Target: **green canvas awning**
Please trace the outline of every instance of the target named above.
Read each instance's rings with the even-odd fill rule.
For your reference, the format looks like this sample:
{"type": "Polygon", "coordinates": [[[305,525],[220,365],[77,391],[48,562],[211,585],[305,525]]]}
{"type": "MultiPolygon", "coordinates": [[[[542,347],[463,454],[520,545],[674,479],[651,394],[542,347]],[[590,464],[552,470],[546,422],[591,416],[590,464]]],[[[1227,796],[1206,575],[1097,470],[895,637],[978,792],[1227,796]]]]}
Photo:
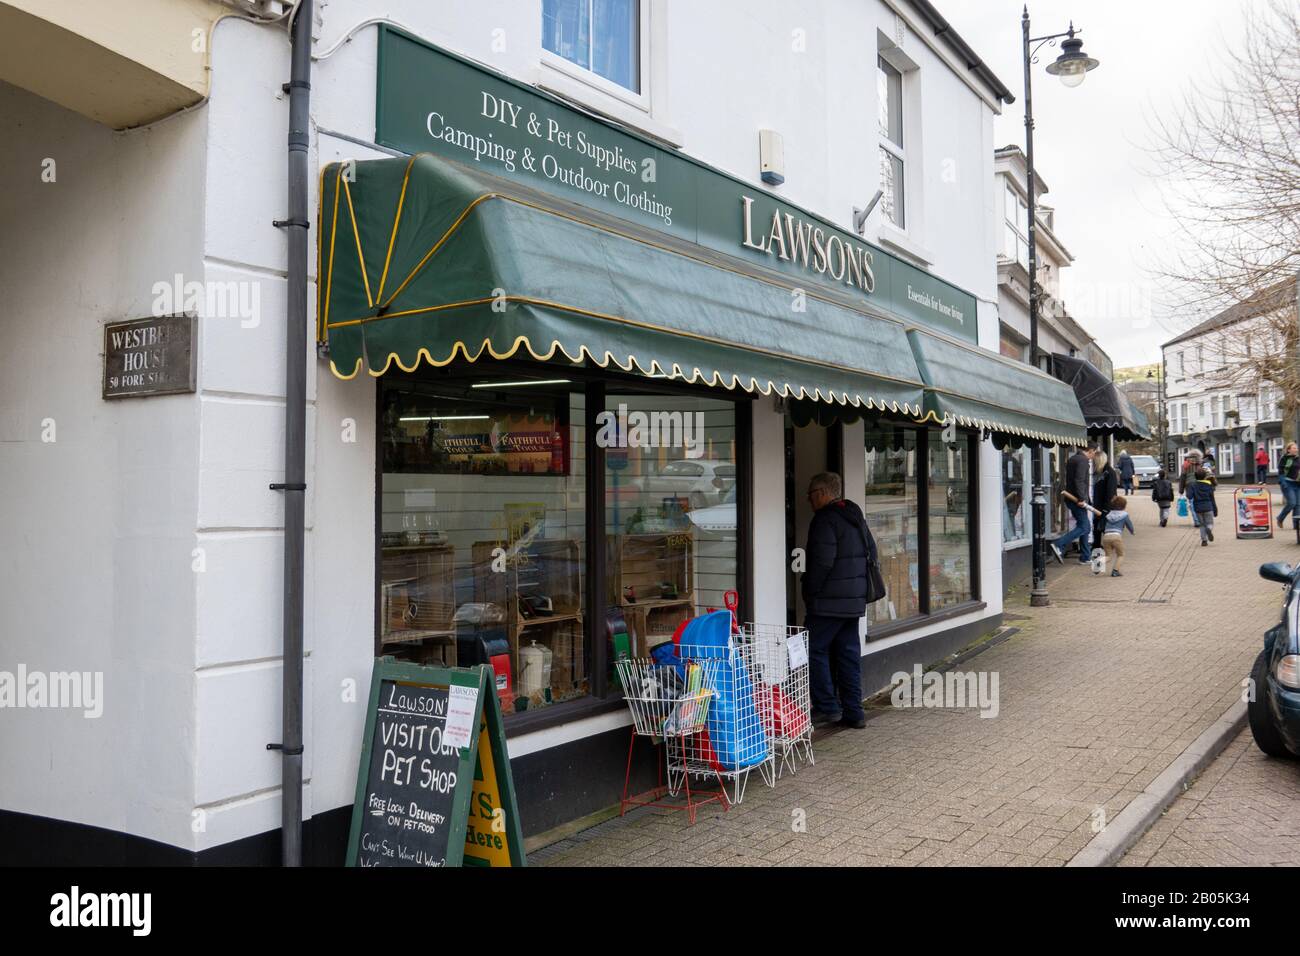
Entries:
{"type": "Polygon", "coordinates": [[[797,290],[789,279],[695,245],[462,165],[422,154],[414,157],[328,165],[322,173],[318,255],[318,338],[327,343],[332,369],[341,378],[353,378],[364,367],[375,377],[396,366],[409,372],[423,361],[435,365],[525,354],[540,360],[583,361],[687,381],[921,416],[924,387],[901,322],[855,309],[852,299],[819,289],[797,290]]]}
{"type": "Polygon", "coordinates": [[[1084,444],[1088,440],[1087,429],[1073,390],[1067,384],[1024,363],[915,328],[907,332],[925,387],[926,417],[942,423],[954,418],[959,424],[1051,444],[1084,444]]]}

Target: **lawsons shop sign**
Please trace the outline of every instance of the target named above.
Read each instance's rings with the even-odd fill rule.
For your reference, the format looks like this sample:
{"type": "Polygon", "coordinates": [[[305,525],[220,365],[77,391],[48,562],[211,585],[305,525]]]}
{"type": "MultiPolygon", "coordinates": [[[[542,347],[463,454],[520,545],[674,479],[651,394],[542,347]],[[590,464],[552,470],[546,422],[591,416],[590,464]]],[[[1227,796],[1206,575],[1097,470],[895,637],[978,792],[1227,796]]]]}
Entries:
{"type": "Polygon", "coordinates": [[[427,152],[491,172],[688,241],[789,274],[793,280],[851,289],[882,310],[970,341],[976,340],[974,296],[752,185],[645,138],[578,111],[554,97],[448,53],[393,27],[380,25],[376,112],[376,142],[410,153],[427,152]]]}

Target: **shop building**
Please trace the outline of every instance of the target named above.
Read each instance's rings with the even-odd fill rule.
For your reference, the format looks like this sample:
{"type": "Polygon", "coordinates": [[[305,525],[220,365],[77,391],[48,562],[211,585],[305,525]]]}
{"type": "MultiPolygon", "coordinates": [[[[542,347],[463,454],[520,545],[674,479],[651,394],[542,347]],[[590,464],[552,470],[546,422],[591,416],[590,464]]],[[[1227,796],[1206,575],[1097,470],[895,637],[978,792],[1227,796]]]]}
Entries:
{"type": "MultiPolygon", "coordinates": [[[[846,496],[864,506],[881,554],[888,592],[863,622],[864,687],[935,660],[1001,625],[1003,448],[1083,441],[1086,425],[1068,385],[1000,353],[992,118],[1012,96],[928,2],[881,2],[792,11],[782,4],[398,3],[379,18],[366,3],[318,7],[311,97],[303,797],[308,861],[338,862],[352,803],[371,663],[378,653],[441,663],[486,663],[495,671],[524,833],[535,842],[617,802],[629,722],[609,665],[623,647],[635,654],[737,592],[740,616],[766,623],[802,619],[797,574],[809,478],[829,468],[843,474],[846,496]]],[[[91,102],[60,102],[19,75],[0,87],[11,192],[3,228],[24,239],[2,265],[17,374],[2,384],[10,550],[4,660],[29,672],[102,674],[102,713],[34,706],[4,715],[0,819],[10,852],[22,860],[275,861],[280,814],[287,43],[283,24],[215,16],[209,3],[201,87],[117,132],[91,102]],[[128,397],[138,362],[192,363],[192,382],[128,397]]]]}

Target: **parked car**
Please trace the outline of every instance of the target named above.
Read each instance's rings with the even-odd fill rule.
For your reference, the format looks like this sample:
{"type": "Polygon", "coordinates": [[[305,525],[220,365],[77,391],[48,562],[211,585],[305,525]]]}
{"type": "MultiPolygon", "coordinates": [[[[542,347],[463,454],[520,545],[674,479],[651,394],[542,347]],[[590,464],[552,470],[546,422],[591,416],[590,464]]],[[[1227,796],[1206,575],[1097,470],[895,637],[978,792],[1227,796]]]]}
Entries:
{"type": "Polygon", "coordinates": [[[724,497],[723,503],[690,511],[688,515],[689,521],[701,530],[715,533],[734,532],[737,528],[737,515],[736,508],[737,490],[734,483],[724,497]]]}
{"type": "Polygon", "coordinates": [[[701,508],[721,502],[736,480],[736,467],[734,463],[697,459],[682,459],[669,462],[653,473],[633,478],[621,493],[625,501],[633,495],[654,500],[671,497],[685,499],[691,509],[701,508]]]}
{"type": "Polygon", "coordinates": [[[1300,565],[1294,567],[1282,562],[1272,562],[1260,566],[1260,577],[1286,585],[1280,621],[1264,634],[1264,648],[1256,659],[1251,671],[1251,693],[1248,699],[1248,720],[1254,741],[1261,751],[1272,757],[1300,757],[1300,643],[1296,629],[1300,622],[1300,565]]]}
{"type": "Polygon", "coordinates": [[[1131,455],[1135,468],[1134,478],[1137,489],[1145,486],[1150,487],[1161,469],[1160,465],[1155,457],[1148,455],[1131,455]]]}

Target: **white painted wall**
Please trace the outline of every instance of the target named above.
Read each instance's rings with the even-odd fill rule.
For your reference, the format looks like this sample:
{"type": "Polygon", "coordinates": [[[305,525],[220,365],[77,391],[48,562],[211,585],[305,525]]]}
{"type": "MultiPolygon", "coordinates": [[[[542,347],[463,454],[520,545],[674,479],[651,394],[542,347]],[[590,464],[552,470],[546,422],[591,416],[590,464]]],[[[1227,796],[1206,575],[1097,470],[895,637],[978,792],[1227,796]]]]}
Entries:
{"type": "Polygon", "coordinates": [[[0,552],[0,670],[102,672],[103,715],[85,720],[80,710],[4,710],[0,719],[0,807],[120,830],[179,845],[189,844],[195,768],[196,577],[191,569],[198,491],[195,478],[200,452],[198,403],[192,394],[106,402],[101,399],[103,323],[151,315],[154,282],[179,274],[201,276],[203,168],[207,140],[204,114],[183,115],[153,129],[122,136],[14,87],[0,83],[0,228],[5,254],[0,257],[0,321],[7,354],[6,374],[0,377],[0,472],[5,478],[0,514],[6,545],[0,552]],[[43,162],[54,160],[55,182],[41,182],[43,162]]]}

